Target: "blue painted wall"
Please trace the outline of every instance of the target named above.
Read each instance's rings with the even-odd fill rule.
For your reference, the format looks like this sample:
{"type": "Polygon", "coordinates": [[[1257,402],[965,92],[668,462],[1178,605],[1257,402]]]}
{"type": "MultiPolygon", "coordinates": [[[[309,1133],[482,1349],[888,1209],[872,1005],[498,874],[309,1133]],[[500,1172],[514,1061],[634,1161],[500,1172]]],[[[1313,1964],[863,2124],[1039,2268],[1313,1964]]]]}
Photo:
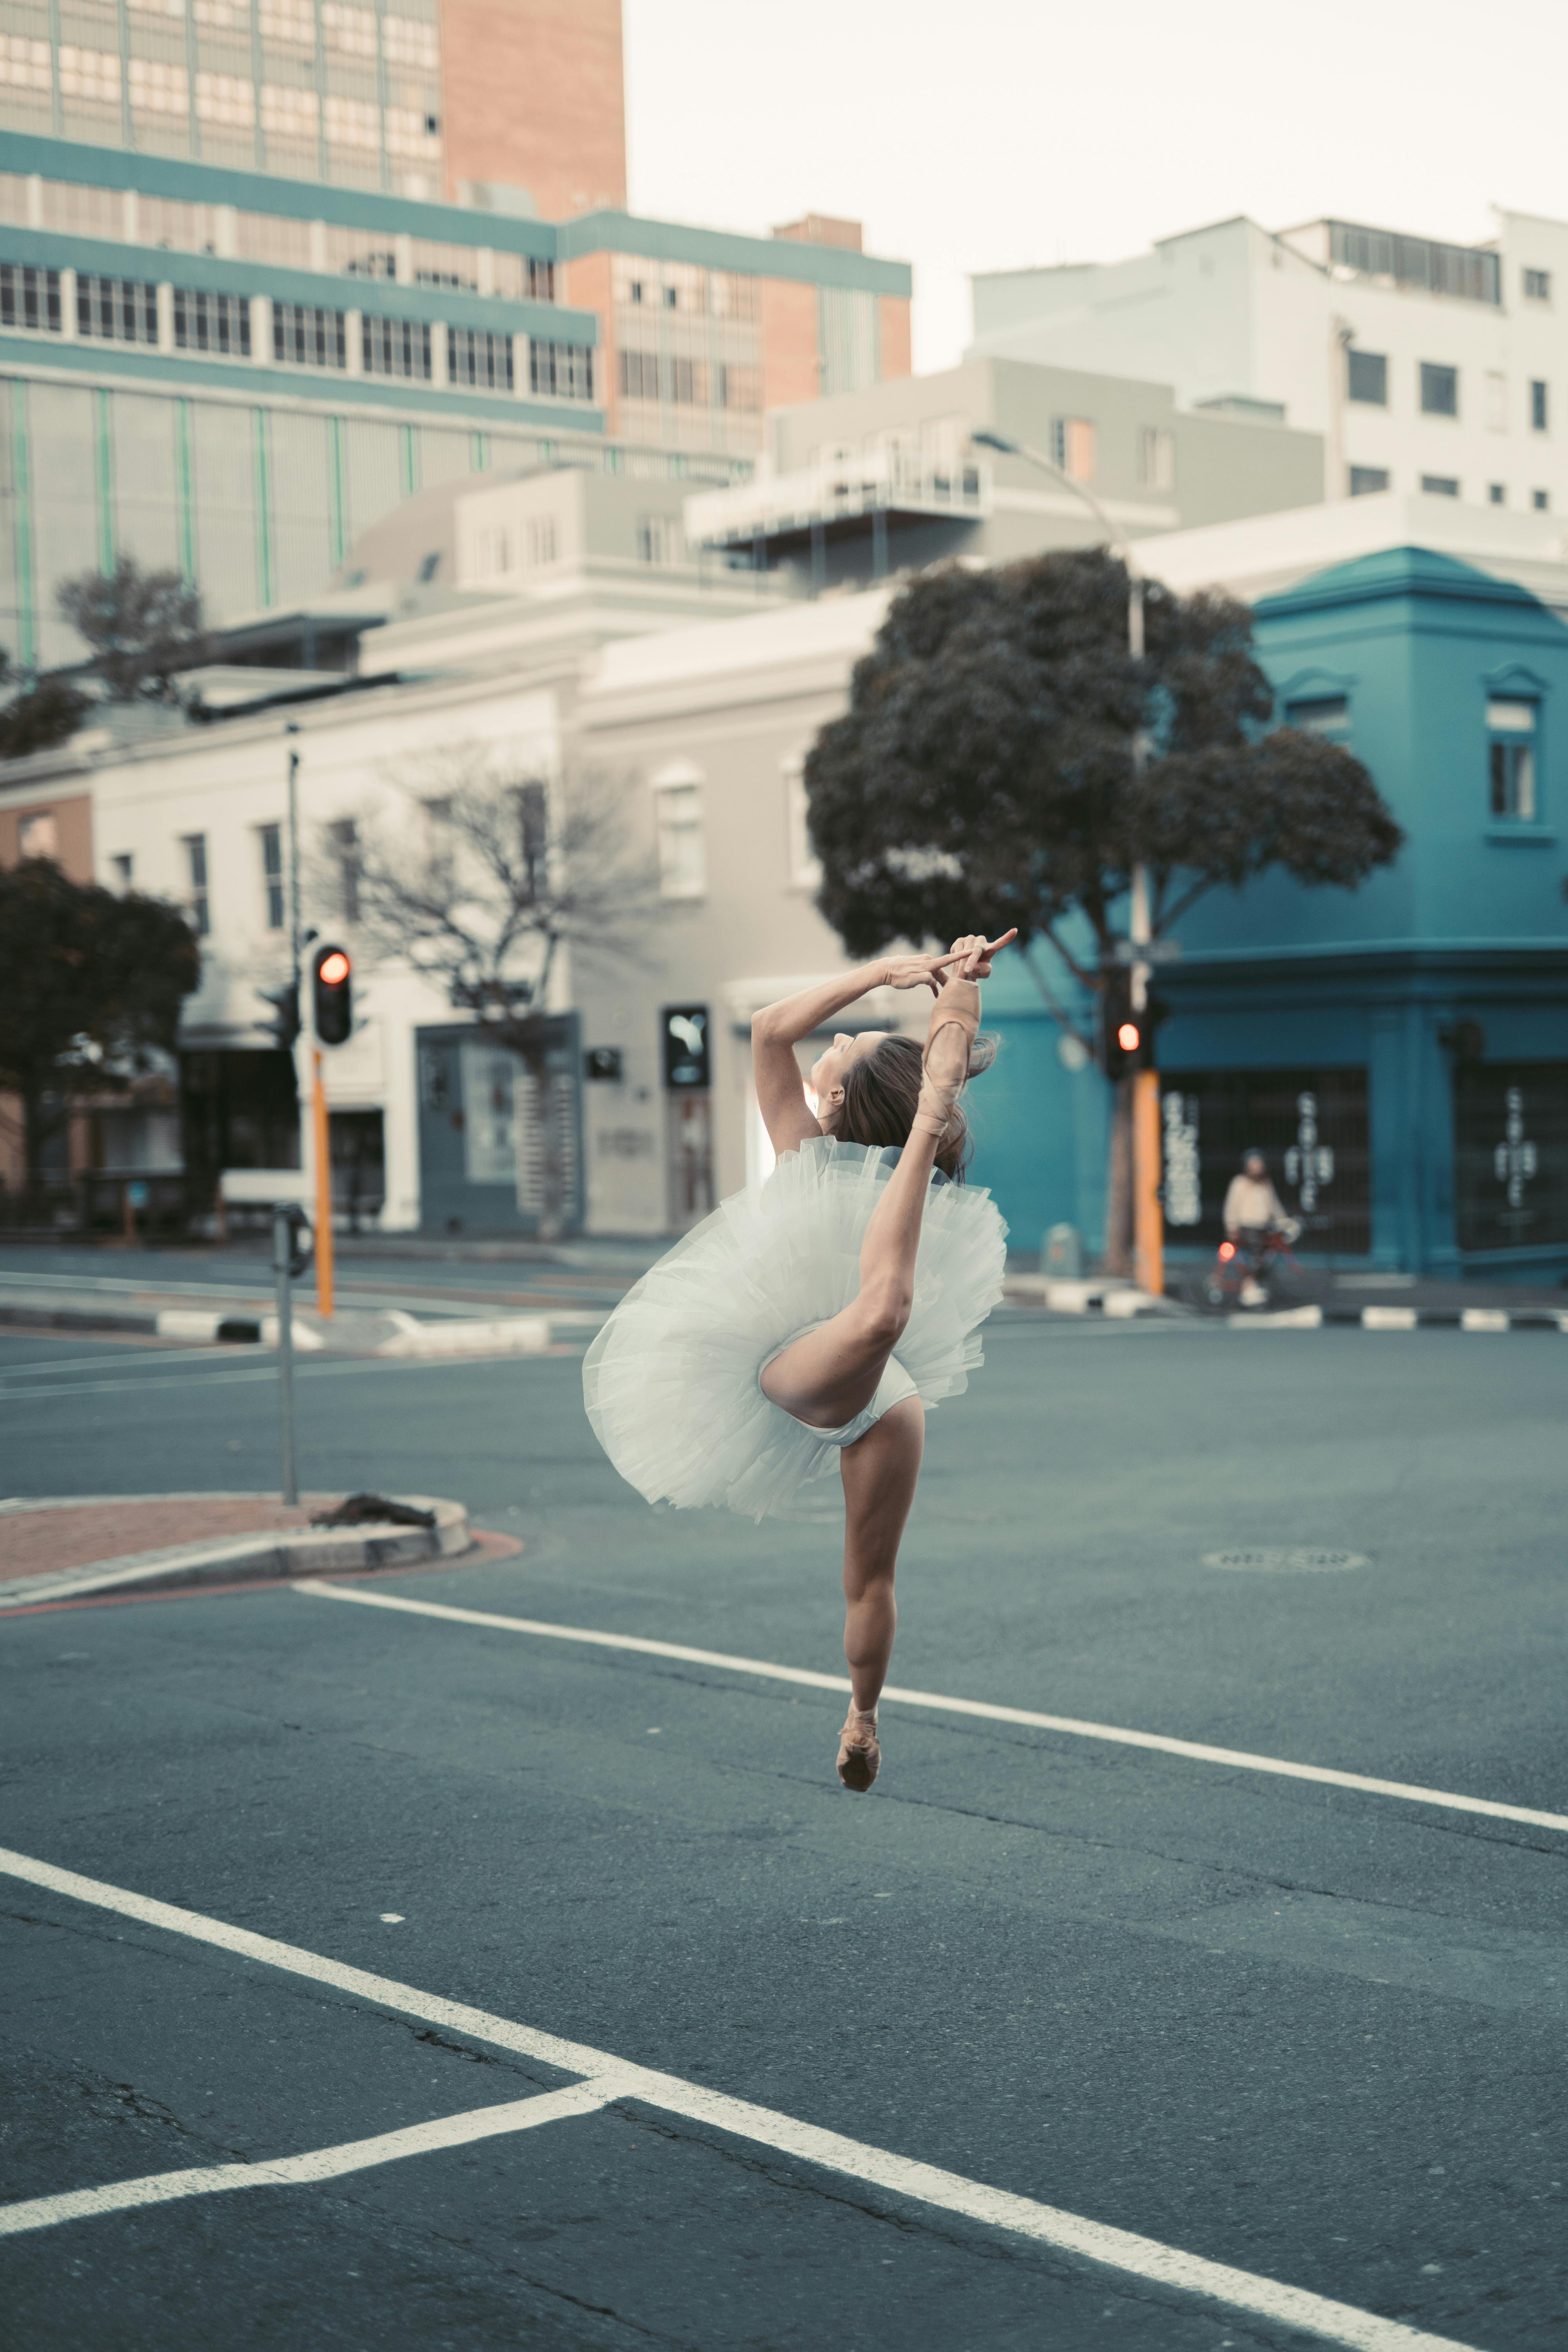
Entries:
{"type": "MultiPolygon", "coordinates": [[[[1283,719],[1291,703],[1343,696],[1350,748],[1364,761],[1409,838],[1399,860],[1354,892],[1307,889],[1275,875],[1237,892],[1211,892],[1180,925],[1184,961],[1163,984],[1173,1013],[1158,1041],[1163,1073],[1366,1070],[1372,1224],[1363,1265],[1434,1273],[1542,1279],[1568,1271],[1568,1235],[1548,1202],[1568,1196],[1568,909],[1563,899],[1568,781],[1568,627],[1525,590],[1427,551],[1405,547],[1331,570],[1256,608],[1257,649],[1283,719]],[[1536,710],[1537,808],[1533,819],[1496,819],[1489,807],[1489,703],[1498,698],[1527,700],[1536,710]],[[1519,1080],[1534,1169],[1521,1178],[1510,1223],[1500,1172],[1496,1216],[1479,1196],[1494,1149],[1504,1150],[1507,1086],[1519,1080]],[[1471,1103],[1469,1207],[1461,1217],[1456,1154],[1456,1088],[1471,1103]]],[[[978,1145],[973,1176],[993,1188],[1023,1250],[1058,1219],[1077,1224],[1092,1250],[1101,1244],[1108,1088],[1096,1072],[1063,1068],[1055,1027],[1017,960],[998,965],[985,1016],[1005,1040],[997,1071],[973,1092],[978,1145]]]]}

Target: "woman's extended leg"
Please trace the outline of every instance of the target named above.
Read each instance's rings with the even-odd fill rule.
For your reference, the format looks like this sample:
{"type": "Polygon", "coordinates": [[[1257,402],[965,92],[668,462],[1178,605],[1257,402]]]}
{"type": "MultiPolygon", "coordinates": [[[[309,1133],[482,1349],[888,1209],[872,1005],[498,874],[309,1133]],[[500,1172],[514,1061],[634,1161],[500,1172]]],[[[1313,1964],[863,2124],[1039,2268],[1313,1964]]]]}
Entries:
{"type": "MultiPolygon", "coordinates": [[[[918,1118],[868,1226],[860,1255],[860,1293],[847,1309],[791,1344],[763,1370],[763,1392],[795,1418],[820,1428],[839,1428],[869,1404],[910,1315],[923,1211],[942,1129],[940,1115],[918,1118]]],[[[972,982],[958,980],[950,983],[952,999],[967,1015],[966,1026],[954,1019],[940,1024],[940,1003],[928,1048],[928,1074],[950,1104],[965,1076],[980,998],[972,982]]]]}

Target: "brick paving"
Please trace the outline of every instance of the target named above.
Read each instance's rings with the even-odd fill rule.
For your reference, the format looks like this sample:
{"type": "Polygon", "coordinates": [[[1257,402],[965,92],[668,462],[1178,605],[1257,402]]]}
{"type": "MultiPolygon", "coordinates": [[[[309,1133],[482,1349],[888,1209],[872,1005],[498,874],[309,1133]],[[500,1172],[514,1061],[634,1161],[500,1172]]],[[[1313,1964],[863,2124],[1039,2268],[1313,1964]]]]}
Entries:
{"type": "Polygon", "coordinates": [[[303,1527],[313,1511],[338,1502],[340,1496],[311,1496],[294,1507],[270,1499],[230,1496],[146,1497],[125,1501],[96,1502],[0,1515],[0,1581],[39,1575],[205,1539],[303,1527]]]}

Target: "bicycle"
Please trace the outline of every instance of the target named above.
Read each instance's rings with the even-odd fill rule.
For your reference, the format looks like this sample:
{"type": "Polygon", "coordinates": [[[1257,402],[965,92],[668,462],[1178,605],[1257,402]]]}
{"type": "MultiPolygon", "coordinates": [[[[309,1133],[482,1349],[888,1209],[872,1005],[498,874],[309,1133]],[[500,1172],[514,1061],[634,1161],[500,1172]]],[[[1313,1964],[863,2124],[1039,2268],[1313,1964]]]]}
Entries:
{"type": "Polygon", "coordinates": [[[1244,1309],[1264,1307],[1272,1303],[1272,1283],[1281,1265],[1298,1276],[1303,1272],[1290,1247],[1302,1228],[1292,1219],[1285,1229],[1268,1228],[1253,1243],[1226,1237],[1219,1244],[1215,1263],[1205,1281],[1205,1300],[1210,1307],[1239,1307],[1244,1309]]]}

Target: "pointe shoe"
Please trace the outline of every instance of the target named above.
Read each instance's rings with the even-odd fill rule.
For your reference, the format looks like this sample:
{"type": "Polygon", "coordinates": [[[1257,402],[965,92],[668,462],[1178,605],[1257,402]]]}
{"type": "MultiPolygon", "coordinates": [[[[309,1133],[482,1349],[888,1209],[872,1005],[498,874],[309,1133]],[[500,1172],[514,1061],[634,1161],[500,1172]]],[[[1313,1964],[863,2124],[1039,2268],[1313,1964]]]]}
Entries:
{"type": "Polygon", "coordinates": [[[941,1139],[945,1133],[959,1095],[967,1080],[967,1053],[963,1075],[952,1081],[937,1080],[930,1067],[932,1045],[941,1032],[951,1025],[963,1031],[967,1045],[972,1047],[979,1027],[981,1003],[979,987],[973,981],[955,976],[948,979],[933,1010],[922,1058],[923,1075],[916,1112],[911,1123],[911,1133],[926,1133],[941,1139]]]}
{"type": "Polygon", "coordinates": [[[837,1776],[846,1789],[861,1793],[868,1791],[879,1774],[881,1757],[875,1709],[865,1715],[852,1706],[841,1734],[837,1767],[837,1776]]]}

